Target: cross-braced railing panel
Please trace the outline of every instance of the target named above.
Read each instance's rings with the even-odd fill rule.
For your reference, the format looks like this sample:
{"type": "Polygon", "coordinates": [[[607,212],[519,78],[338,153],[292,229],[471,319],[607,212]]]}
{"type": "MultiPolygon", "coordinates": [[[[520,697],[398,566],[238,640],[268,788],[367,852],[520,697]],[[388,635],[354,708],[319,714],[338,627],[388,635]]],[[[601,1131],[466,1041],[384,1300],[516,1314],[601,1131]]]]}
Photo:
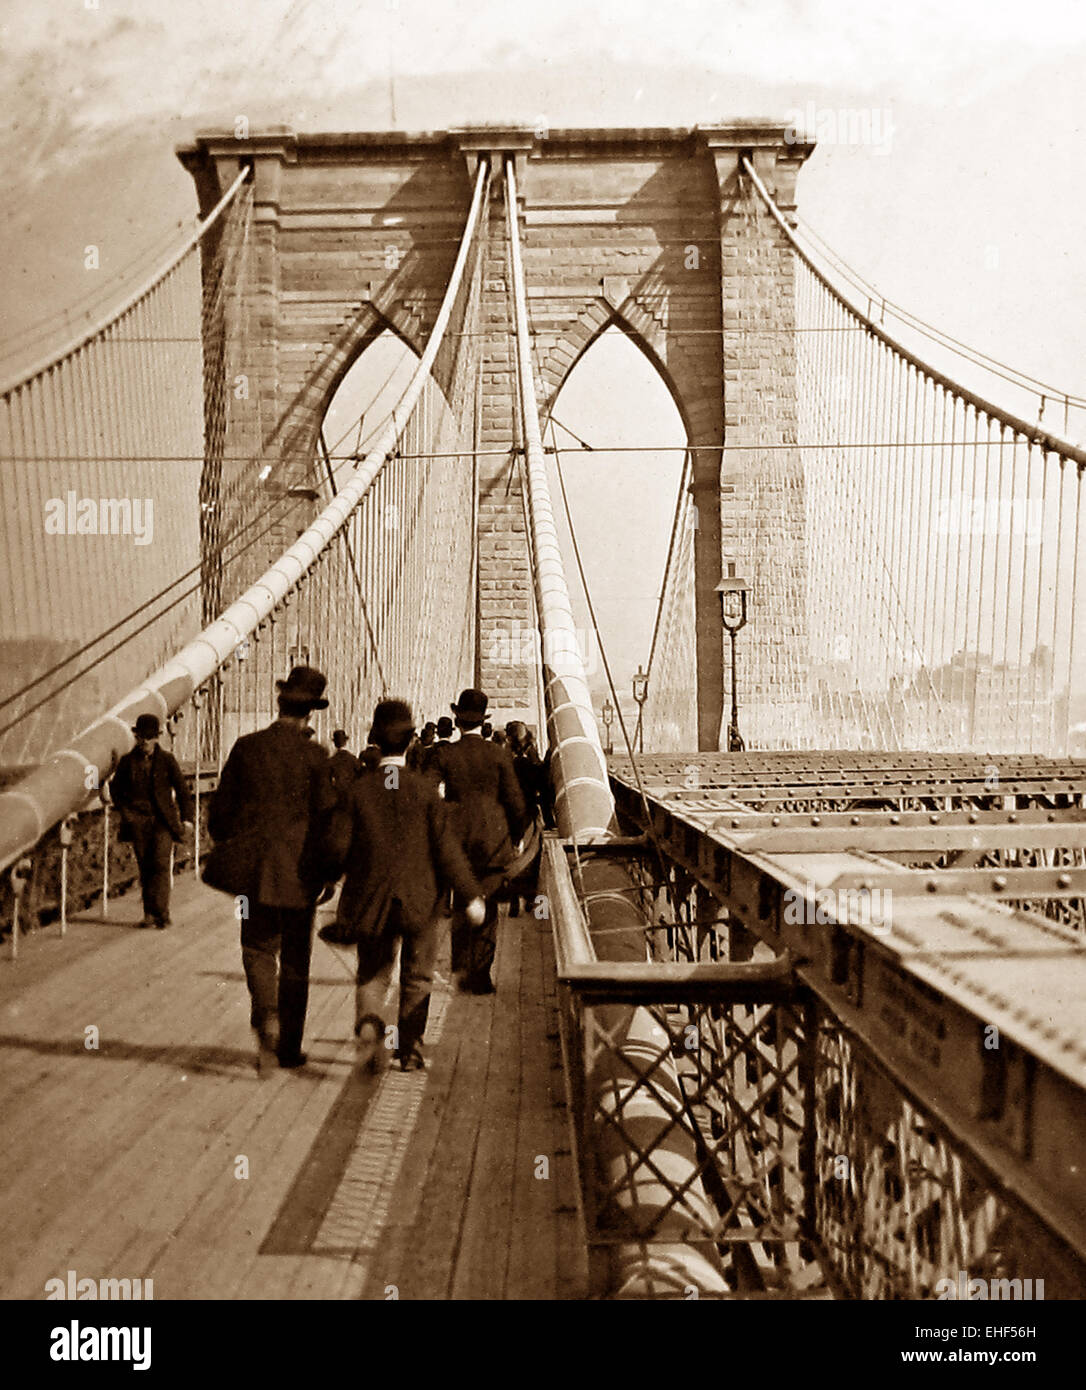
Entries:
{"type": "Polygon", "coordinates": [[[978,1169],[965,1149],[950,1142],[827,1011],[818,1011],[814,1122],[816,1143],[815,1226],[825,1262],[838,1286],[850,1297],[875,1300],[963,1298],[971,1280],[982,1280],[984,1297],[1067,1298],[1081,1295],[1081,1279],[1056,1241],[999,1196],[990,1177],[978,1169]],[[996,1280],[1012,1281],[1003,1295],[991,1291],[996,1280]]]}
{"type": "Polygon", "coordinates": [[[672,989],[673,1032],[703,1010],[690,1087],[713,1140],[723,1187],[745,1198],[755,1231],[786,1212],[800,1233],[799,1255],[813,1258],[834,1293],[851,1298],[1079,1297],[1086,1284],[1080,1215],[1081,1179],[1071,1155],[1081,1130],[1081,1075],[1075,982],[1083,967],[1077,911],[1081,897],[1082,765],[1026,755],[998,760],[936,754],[770,754],[662,756],[617,769],[616,796],[623,822],[646,832],[644,844],[627,852],[646,891],[667,890],[652,937],[654,962],[684,959],[691,969],[672,989]],[[794,997],[720,1010],[695,977],[698,961],[776,962],[792,982],[794,997]],[[855,892],[874,912],[859,926],[855,892]]]}

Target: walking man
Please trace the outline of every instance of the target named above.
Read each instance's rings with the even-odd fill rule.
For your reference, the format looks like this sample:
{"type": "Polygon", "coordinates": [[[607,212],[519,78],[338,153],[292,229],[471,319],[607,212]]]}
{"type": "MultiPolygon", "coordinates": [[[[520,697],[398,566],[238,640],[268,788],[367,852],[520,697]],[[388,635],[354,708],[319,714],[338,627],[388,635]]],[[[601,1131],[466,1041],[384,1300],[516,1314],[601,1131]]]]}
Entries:
{"type": "Polygon", "coordinates": [[[182,841],[186,830],[192,830],[195,804],[174,755],[159,747],[161,725],[157,715],[141,714],[133,728],[137,746],[122,757],[110,783],[110,797],[123,816],[119,839],[132,843],[139,870],[144,916],[140,926],[163,929],[170,925],[171,857],[174,843],[182,841]]]}
{"type": "Polygon", "coordinates": [[[509,750],[485,739],[481,732],[489,700],[485,693],[476,689],[465,689],[452,707],[461,736],[458,742],[436,745],[430,774],[444,785],[444,797],[455,809],[457,826],[469,863],[487,901],[485,919],[477,926],[467,917],[463,895],[453,894],[452,970],[460,974],[460,988],[474,994],[494,993],[491,970],[495,953],[498,906],[493,896],[503,881],[505,869],[527,827],[527,811],[509,750]]]}
{"type": "Polygon", "coordinates": [[[362,1063],[377,1071],[389,1055],[385,1011],[398,942],[400,947],[399,1001],[395,1051],[403,1071],[423,1069],[426,1065],[421,1046],[429,1012],[441,904],[451,888],[463,898],[467,920],[482,923],[485,911],[479,889],[433,781],[407,765],[407,751],[414,735],[412,710],[401,700],[384,700],[376,706],[370,738],[381,752],[376,771],[355,781],[349,804],[349,840],[344,857],[346,873],[335,926],[350,926],[358,939],[358,960],[355,1033],[360,1043],[362,1063]]]}
{"type": "Polygon", "coordinates": [[[263,1074],[277,1057],[280,1068],[299,1068],[307,1059],[301,1048],[307,1007],[314,907],[325,878],[324,841],[337,800],[327,753],[307,735],[309,713],[327,707],[325,676],[312,667],[296,666],[285,681],[277,681],[279,718],[266,728],[238,738],[227,759],[209,812],[209,831],[217,843],[215,852],[230,869],[220,875],[239,896],[243,964],[251,1002],[251,1023],[258,1040],[258,1068],[263,1074]]]}
{"type": "Polygon", "coordinates": [[[329,762],[329,770],[337,792],[342,797],[346,797],[359,771],[358,759],[346,749],[348,738],[346,731],[338,729],[333,732],[332,739],[336,751],[331,756],[329,762]]]}

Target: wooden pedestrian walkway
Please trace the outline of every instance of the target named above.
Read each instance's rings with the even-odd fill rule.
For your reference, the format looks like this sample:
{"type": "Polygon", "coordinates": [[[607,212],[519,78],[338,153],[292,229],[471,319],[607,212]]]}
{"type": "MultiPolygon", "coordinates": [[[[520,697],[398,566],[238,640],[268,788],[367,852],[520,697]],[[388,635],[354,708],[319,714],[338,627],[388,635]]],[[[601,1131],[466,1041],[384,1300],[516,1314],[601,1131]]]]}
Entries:
{"type": "Polygon", "coordinates": [[[138,899],[111,901],[109,922],[92,911],[73,922],[63,942],[53,926],[25,942],[18,962],[0,961],[0,1297],[42,1299],[51,1278],[152,1279],[154,1299],[565,1299],[585,1296],[585,1268],[558,1042],[550,926],[530,916],[501,920],[494,997],[465,996],[450,990],[446,939],[427,1034],[428,1072],[366,1077],[353,1065],[353,955],[315,941],[304,1070],[256,1077],[237,930],[229,900],[184,876],[175,883],[171,930],[137,930],[138,899]]]}

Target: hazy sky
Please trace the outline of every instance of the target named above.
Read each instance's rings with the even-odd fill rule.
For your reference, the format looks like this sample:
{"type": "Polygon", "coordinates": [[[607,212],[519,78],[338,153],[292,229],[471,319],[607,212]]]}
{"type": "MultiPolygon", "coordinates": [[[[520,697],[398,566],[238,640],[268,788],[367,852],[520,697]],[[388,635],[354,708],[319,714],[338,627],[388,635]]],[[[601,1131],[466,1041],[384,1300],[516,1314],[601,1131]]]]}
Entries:
{"type": "MultiPolygon", "coordinates": [[[[192,183],[173,157],[172,147],[207,126],[283,123],[302,129],[436,129],[476,122],[543,121],[551,126],[685,124],[750,116],[823,118],[841,109],[868,112],[885,138],[865,145],[824,139],[799,178],[800,210],[841,254],[891,296],[967,341],[1080,394],[1086,390],[1086,193],[1082,94],[1086,91],[1086,6],[1077,0],[903,0],[894,6],[848,0],[545,0],[234,0],[0,0],[0,95],[8,122],[0,162],[8,196],[0,213],[0,326],[9,368],[38,354],[21,332],[88,293],[81,248],[90,241],[103,248],[99,293],[132,279],[132,265],[195,211],[192,183]]],[[[614,608],[631,587],[620,566],[599,578],[601,602],[614,608]]],[[[565,406],[585,427],[585,404],[565,406]]]]}

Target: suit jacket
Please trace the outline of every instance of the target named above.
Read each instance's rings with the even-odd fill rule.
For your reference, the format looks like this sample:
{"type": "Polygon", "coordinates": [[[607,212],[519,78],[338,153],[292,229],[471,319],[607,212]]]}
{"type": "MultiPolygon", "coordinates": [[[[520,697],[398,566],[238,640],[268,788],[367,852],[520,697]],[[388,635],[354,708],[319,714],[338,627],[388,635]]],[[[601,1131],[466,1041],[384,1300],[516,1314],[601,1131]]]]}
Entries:
{"type": "MultiPolygon", "coordinates": [[[[151,753],[151,799],[159,817],[176,841],[183,838],[183,821],[192,821],[194,817],[194,802],[179,765],[173,755],[156,744],[151,753]]],[[[121,838],[128,839],[129,808],[133,794],[133,768],[136,758],[144,756],[135,749],[121,757],[109,785],[111,799],[120,810],[125,823],[121,838]]]]}
{"type": "Polygon", "coordinates": [[[472,869],[489,893],[501,882],[503,866],[513,858],[513,843],[521,838],[530,820],[509,749],[469,733],[456,742],[439,745],[431,764],[431,775],[445,783],[445,798],[455,810],[458,831],[472,869]]]}
{"type": "Polygon", "coordinates": [[[440,751],[449,746],[451,740],[435,740],[432,744],[422,749],[421,759],[418,765],[419,770],[431,777],[435,784],[441,780],[438,762],[440,751]]]}
{"type": "Polygon", "coordinates": [[[215,841],[237,840],[248,847],[243,858],[252,865],[248,896],[262,904],[290,908],[311,907],[326,877],[327,836],[337,796],[331,775],[328,754],[297,727],[279,719],[266,728],[239,738],[229,753],[210,807],[207,826],[215,841]]]}
{"type": "Polygon", "coordinates": [[[339,921],[357,926],[362,937],[373,938],[381,932],[394,898],[400,902],[402,922],[408,930],[419,930],[433,921],[449,888],[469,898],[480,896],[480,890],[452,826],[448,812],[431,779],[408,767],[395,767],[396,782],[387,774],[393,769],[386,765],[357,780],[352,788],[345,822],[340,817],[345,877],[337,915],[339,921]]]}
{"type": "Polygon", "coordinates": [[[358,759],[345,748],[337,749],[330,757],[329,764],[330,772],[338,793],[344,797],[348,794],[351,787],[360,770],[358,759]]]}

